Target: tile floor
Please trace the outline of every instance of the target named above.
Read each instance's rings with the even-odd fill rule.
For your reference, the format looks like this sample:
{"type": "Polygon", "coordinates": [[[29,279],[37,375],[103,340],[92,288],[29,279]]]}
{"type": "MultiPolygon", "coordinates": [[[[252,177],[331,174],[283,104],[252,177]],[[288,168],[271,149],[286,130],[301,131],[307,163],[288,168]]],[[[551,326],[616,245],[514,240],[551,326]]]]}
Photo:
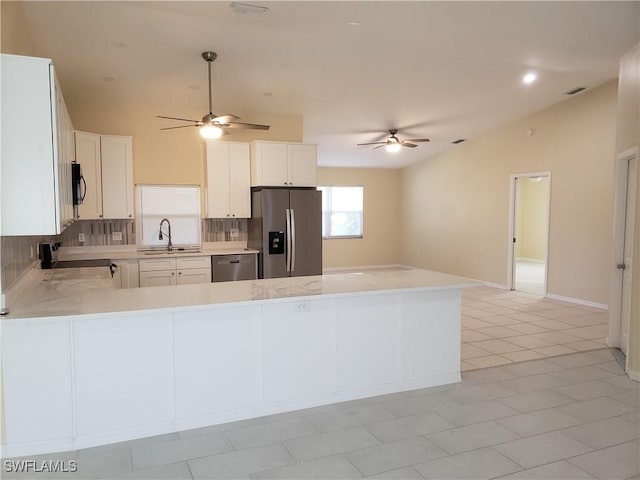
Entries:
{"type": "Polygon", "coordinates": [[[635,479],[640,478],[639,384],[627,379],[608,348],[464,372],[462,383],[365,399],[77,451],[32,458],[37,461],[74,459],[78,465],[77,473],[49,475],[4,474],[1,478],[211,479],[215,478],[290,479],[336,479],[359,478],[414,479],[432,478],[445,479],[635,479]]]}
{"type": "Polygon", "coordinates": [[[605,338],[608,332],[608,312],[602,309],[547,299],[536,295],[487,287],[464,289],[463,295],[462,322],[461,370],[467,370],[502,365],[516,362],[596,349],[605,347],[605,338]]]}

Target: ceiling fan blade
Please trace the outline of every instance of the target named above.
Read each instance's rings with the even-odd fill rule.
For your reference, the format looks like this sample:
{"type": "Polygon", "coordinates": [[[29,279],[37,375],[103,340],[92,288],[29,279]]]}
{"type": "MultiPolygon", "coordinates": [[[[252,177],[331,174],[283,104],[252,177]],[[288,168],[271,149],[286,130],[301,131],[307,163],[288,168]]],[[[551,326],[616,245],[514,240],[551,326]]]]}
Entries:
{"type": "Polygon", "coordinates": [[[162,116],[157,116],[157,118],[169,119],[183,121],[198,123],[200,121],[196,120],[186,119],[174,117],[162,116]]]}
{"type": "Polygon", "coordinates": [[[404,141],[417,143],[424,142],[430,142],[430,139],[426,138],[422,138],[424,139],[408,139],[404,141]]]}
{"type": "Polygon", "coordinates": [[[199,125],[195,124],[197,125],[187,125],[171,127],[162,128],[159,130],[165,130],[174,129],[190,127],[198,127],[199,125]]]}
{"type": "Polygon", "coordinates": [[[386,142],[385,141],[383,145],[376,146],[378,147],[373,147],[373,149],[377,149],[382,148],[385,146],[386,142]]]}
{"type": "Polygon", "coordinates": [[[216,116],[213,120],[221,124],[226,124],[230,122],[235,119],[239,119],[241,117],[238,117],[232,114],[226,114],[224,115],[216,116]]]}
{"type": "Polygon", "coordinates": [[[382,142],[375,142],[365,143],[357,144],[357,146],[377,145],[383,145],[387,143],[386,141],[382,142]]]}
{"type": "Polygon", "coordinates": [[[223,128],[229,128],[248,129],[269,130],[271,126],[267,125],[253,124],[246,123],[232,122],[227,122],[229,123],[219,125],[223,128]]]}
{"type": "Polygon", "coordinates": [[[418,146],[412,143],[406,142],[408,141],[403,141],[401,144],[402,146],[407,147],[414,148],[418,146]]]}

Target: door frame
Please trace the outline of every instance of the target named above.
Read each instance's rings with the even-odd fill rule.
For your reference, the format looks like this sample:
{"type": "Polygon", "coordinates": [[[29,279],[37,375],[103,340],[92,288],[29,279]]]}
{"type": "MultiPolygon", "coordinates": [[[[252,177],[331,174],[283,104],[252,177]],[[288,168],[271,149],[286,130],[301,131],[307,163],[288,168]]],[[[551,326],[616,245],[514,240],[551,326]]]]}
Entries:
{"type": "MultiPolygon", "coordinates": [[[[634,160],[636,161],[636,168],[640,168],[640,146],[635,146],[616,155],[615,176],[614,210],[613,241],[613,253],[611,267],[611,286],[609,304],[609,333],[605,340],[608,346],[618,348],[622,347],[621,343],[622,319],[622,281],[615,281],[620,272],[617,268],[618,261],[623,258],[625,242],[628,177],[629,170],[625,164],[634,160]]],[[[640,199],[640,195],[636,195],[636,209],[640,199]]],[[[632,273],[632,265],[629,265],[629,274],[632,273]]],[[[636,185],[636,193],[639,189],[640,185],[636,185]]],[[[637,252],[632,252],[632,256],[636,256],[637,252]]],[[[628,350],[628,343],[625,350],[628,350]]]]}
{"type": "Polygon", "coordinates": [[[552,178],[551,171],[541,171],[537,172],[519,173],[510,175],[510,199],[509,206],[508,249],[507,253],[508,257],[507,264],[508,268],[507,277],[507,290],[515,290],[515,277],[514,273],[515,267],[515,252],[513,239],[516,235],[516,217],[517,211],[516,182],[518,178],[527,178],[540,176],[549,178],[547,201],[547,229],[545,241],[545,251],[546,249],[545,262],[544,296],[546,297],[547,293],[548,275],[549,242],[550,228],[551,196],[552,178]]]}

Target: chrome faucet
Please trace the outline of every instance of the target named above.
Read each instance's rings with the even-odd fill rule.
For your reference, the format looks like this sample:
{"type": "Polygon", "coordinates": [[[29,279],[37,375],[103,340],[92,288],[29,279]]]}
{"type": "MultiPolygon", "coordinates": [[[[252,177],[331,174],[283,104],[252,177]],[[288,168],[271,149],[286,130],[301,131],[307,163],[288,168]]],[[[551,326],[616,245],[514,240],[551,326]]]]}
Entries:
{"type": "Polygon", "coordinates": [[[159,240],[163,240],[163,234],[162,227],[164,222],[166,222],[168,226],[168,234],[164,234],[168,236],[168,238],[167,251],[171,252],[173,248],[172,240],[171,227],[170,221],[166,218],[163,218],[160,223],[159,230],[159,240]]]}

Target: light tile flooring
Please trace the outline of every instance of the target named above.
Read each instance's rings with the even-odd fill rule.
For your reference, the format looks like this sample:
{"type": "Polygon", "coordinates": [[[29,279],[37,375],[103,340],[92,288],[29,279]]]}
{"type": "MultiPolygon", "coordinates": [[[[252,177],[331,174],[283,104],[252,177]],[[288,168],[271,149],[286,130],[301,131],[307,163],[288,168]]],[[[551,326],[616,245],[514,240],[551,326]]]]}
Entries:
{"type": "Polygon", "coordinates": [[[473,479],[637,479],[640,475],[639,384],[628,379],[608,349],[597,350],[465,372],[462,383],[359,400],[78,451],[33,458],[39,465],[44,460],[77,460],[79,472],[53,475],[3,474],[2,478],[36,478],[190,479],[237,478],[336,479],[359,478],[416,479],[430,478],[473,479]]]}
{"type": "Polygon", "coordinates": [[[463,293],[462,320],[461,370],[467,370],[495,366],[516,362],[602,348],[605,344],[605,338],[608,332],[608,316],[606,310],[548,299],[527,293],[506,291],[494,288],[483,287],[466,289],[463,293]]]}

